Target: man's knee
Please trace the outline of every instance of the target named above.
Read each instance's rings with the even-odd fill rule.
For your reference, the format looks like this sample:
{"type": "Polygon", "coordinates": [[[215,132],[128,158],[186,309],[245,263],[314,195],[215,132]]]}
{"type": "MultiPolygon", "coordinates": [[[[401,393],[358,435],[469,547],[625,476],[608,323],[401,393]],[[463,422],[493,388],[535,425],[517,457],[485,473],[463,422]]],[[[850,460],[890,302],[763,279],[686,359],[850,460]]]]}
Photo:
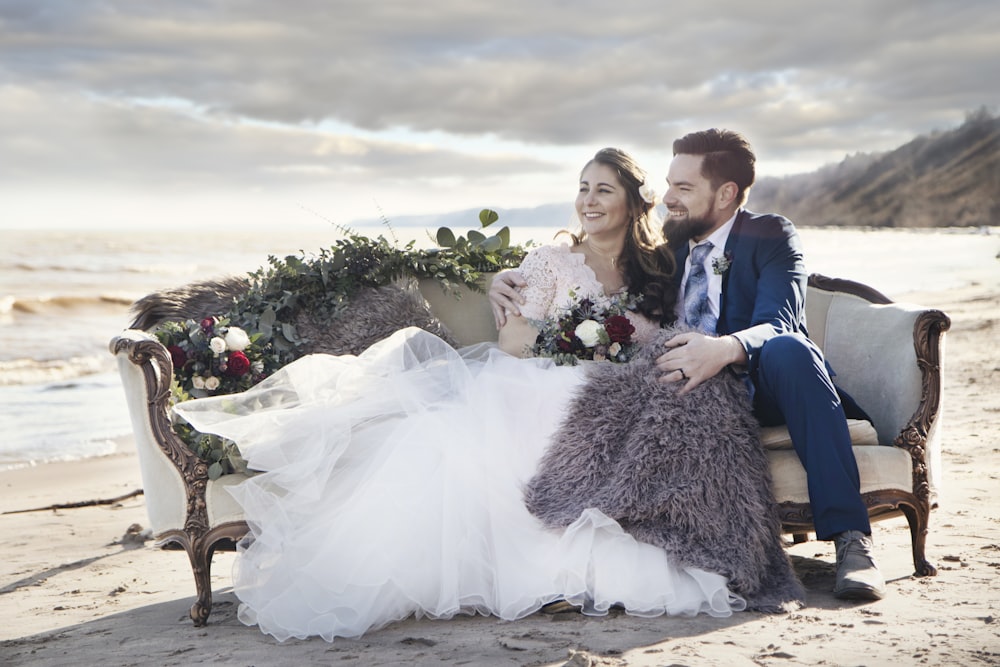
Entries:
{"type": "Polygon", "coordinates": [[[775,369],[786,367],[800,367],[805,364],[814,365],[822,365],[822,358],[818,349],[807,337],[797,333],[786,333],[773,337],[762,346],[760,353],[760,364],[762,368],[775,369]]]}

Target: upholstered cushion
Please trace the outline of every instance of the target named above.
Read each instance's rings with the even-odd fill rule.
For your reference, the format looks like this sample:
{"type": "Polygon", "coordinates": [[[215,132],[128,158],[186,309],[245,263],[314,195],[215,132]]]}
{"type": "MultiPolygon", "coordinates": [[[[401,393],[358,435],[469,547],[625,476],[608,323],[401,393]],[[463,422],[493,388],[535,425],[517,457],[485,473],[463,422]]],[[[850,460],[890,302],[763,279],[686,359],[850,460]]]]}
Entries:
{"type": "MultiPolygon", "coordinates": [[[[910,456],[906,450],[892,446],[858,446],[853,449],[858,465],[860,476],[862,493],[890,489],[912,492],[912,468],[910,456]]],[[[795,452],[791,450],[768,450],[768,455],[772,473],[774,494],[778,502],[809,503],[805,472],[795,452]]]]}
{"type": "MultiPolygon", "coordinates": [[[[772,450],[793,449],[791,439],[786,426],[774,426],[760,428],[760,438],[765,449],[772,450]]],[[[863,420],[848,420],[848,425],[852,446],[878,445],[878,434],[870,422],[863,420]]]]}
{"type": "Polygon", "coordinates": [[[244,520],[243,511],[234,498],[227,490],[249,478],[247,474],[228,474],[208,483],[206,491],[206,508],[210,526],[214,527],[227,522],[244,520]]]}

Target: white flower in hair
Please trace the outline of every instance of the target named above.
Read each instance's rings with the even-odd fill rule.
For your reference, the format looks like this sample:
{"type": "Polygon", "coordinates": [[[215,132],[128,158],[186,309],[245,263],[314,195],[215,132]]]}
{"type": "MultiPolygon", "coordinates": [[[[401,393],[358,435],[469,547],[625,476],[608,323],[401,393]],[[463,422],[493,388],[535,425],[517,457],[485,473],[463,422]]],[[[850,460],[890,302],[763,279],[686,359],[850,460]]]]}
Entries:
{"type": "Polygon", "coordinates": [[[639,186],[639,194],[644,201],[651,204],[656,202],[657,198],[657,194],[655,190],[651,185],[645,183],[639,186]]]}

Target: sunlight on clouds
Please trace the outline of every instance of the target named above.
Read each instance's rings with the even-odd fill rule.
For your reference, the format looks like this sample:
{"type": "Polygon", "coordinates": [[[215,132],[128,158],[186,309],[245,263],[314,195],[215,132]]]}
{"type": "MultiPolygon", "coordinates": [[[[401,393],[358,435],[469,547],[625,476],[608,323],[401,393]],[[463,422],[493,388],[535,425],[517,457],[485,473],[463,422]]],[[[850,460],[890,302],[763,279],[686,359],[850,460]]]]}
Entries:
{"type": "Polygon", "coordinates": [[[761,175],[808,171],[853,153],[893,149],[920,133],[959,124],[967,111],[1000,103],[991,72],[1000,57],[1000,14],[979,0],[948,3],[849,0],[837,6],[723,0],[677,10],[579,0],[574,5],[453,0],[299,3],[293,9],[268,1],[137,3],[120,0],[57,0],[0,4],[0,197],[29,217],[50,192],[73,193],[73,213],[98,222],[128,201],[139,211],[185,221],[238,209],[240,219],[272,219],[306,201],[340,219],[372,216],[374,192],[386,208],[403,215],[487,205],[509,209],[571,200],[580,166],[604,145],[631,151],[657,184],[665,177],[673,138],[710,126],[744,131],[757,150],[761,175]]]}

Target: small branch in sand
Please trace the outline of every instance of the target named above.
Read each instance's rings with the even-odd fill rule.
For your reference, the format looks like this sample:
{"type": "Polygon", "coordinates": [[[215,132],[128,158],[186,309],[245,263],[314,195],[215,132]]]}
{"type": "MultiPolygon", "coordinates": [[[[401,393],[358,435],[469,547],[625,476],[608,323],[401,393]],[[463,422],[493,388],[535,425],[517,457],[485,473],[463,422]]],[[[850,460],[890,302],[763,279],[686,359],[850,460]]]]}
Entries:
{"type": "Polygon", "coordinates": [[[43,507],[28,509],[3,511],[3,515],[62,509],[68,509],[111,504],[144,494],[142,488],[134,491],[118,497],[107,499],[98,499],[62,504],[55,504],[43,507]]]}

